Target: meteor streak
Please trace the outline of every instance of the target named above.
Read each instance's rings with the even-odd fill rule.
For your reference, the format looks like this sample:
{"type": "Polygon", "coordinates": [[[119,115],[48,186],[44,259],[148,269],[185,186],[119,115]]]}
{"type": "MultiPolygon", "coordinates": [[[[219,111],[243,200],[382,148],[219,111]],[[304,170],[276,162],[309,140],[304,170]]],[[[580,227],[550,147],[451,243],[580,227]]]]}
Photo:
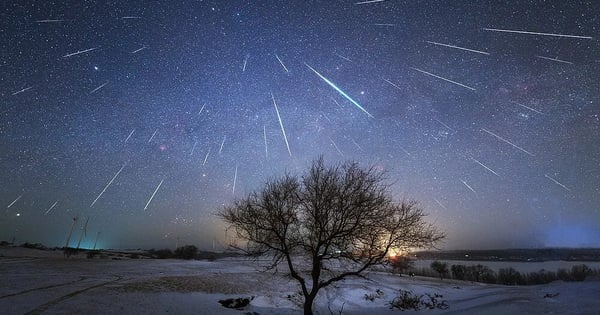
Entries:
{"type": "Polygon", "coordinates": [[[535,156],[535,155],[524,149],[520,147],[505,139],[494,133],[483,128],[482,129],[482,130],[489,134],[506,143],[523,152],[531,156],[535,156]]]}
{"type": "Polygon", "coordinates": [[[446,124],[435,118],[434,119],[434,120],[441,124],[443,126],[451,131],[456,132],[456,130],[454,130],[454,129],[450,127],[446,124]]]}
{"type": "Polygon", "coordinates": [[[552,58],[543,56],[536,55],[535,57],[542,59],[553,61],[561,63],[570,64],[571,64],[572,66],[573,62],[568,62],[570,61],[561,60],[556,58],[552,58]]]}
{"type": "Polygon", "coordinates": [[[192,156],[196,147],[197,143],[197,142],[196,140],[191,151],[190,156],[192,156]]]}
{"type": "Polygon", "coordinates": [[[369,1],[356,2],[355,5],[359,5],[375,3],[380,2],[387,1],[385,0],[367,0],[369,1]]]}
{"type": "Polygon", "coordinates": [[[153,199],[155,195],[161,186],[164,180],[164,178],[158,185],[151,196],[146,205],[144,208],[144,210],[148,210],[147,209],[149,205],[153,199]]]}
{"type": "Polygon", "coordinates": [[[468,186],[467,182],[461,179],[459,180],[470,190],[475,194],[477,194],[475,190],[469,185],[468,186]]]}
{"type": "Polygon", "coordinates": [[[104,188],[94,201],[91,203],[90,208],[94,207],[93,206],[97,201],[103,194],[107,189],[113,182],[123,169],[124,169],[125,165],[124,163],[123,165],[120,169],[113,177],[104,188]]]}
{"type": "Polygon", "coordinates": [[[273,102],[278,119],[282,132],[290,158],[292,156],[285,130],[284,126],[282,122],[274,96],[272,92],[271,93],[271,94],[273,102]]]}
{"type": "Polygon", "coordinates": [[[203,104],[203,105],[200,110],[198,114],[201,114],[203,111],[206,105],[207,104],[203,104]]]}
{"type": "Polygon", "coordinates": [[[305,63],[306,66],[316,74],[325,82],[352,103],[361,110],[366,113],[369,117],[374,118],[370,113],[361,106],[358,102],[353,99],[336,85],[321,74],[309,65],[305,63]]]}
{"type": "Polygon", "coordinates": [[[33,86],[31,86],[26,88],[25,88],[21,90],[17,91],[13,93],[12,92],[12,96],[17,95],[26,91],[30,90],[33,86]]]}
{"type": "Polygon", "coordinates": [[[12,202],[7,206],[7,209],[14,205],[23,195],[22,193],[20,196],[19,196],[12,202]]]}
{"type": "Polygon", "coordinates": [[[529,31],[513,30],[500,29],[488,28],[483,28],[483,30],[497,32],[516,33],[521,34],[538,35],[543,36],[564,37],[568,38],[587,39],[594,39],[590,36],[571,35],[561,34],[552,33],[534,32],[529,31]]]}
{"type": "Polygon", "coordinates": [[[520,103],[514,102],[516,104],[527,109],[537,113],[543,115],[544,113],[533,108],[532,108],[520,103]]]}
{"type": "Polygon", "coordinates": [[[217,153],[221,154],[223,149],[226,138],[226,135],[224,135],[222,142],[220,146],[219,152],[217,153]]]}
{"type": "Polygon", "coordinates": [[[207,162],[207,160],[209,156],[211,148],[209,146],[209,149],[206,155],[205,154],[205,158],[202,165],[204,166],[207,162]]]}
{"type": "Polygon", "coordinates": [[[275,56],[285,71],[285,72],[289,72],[287,68],[284,64],[280,58],[276,53],[275,56]]]}
{"type": "Polygon", "coordinates": [[[109,81],[106,81],[106,82],[92,90],[89,94],[92,94],[101,89],[109,83],[109,81]]]}
{"type": "Polygon", "coordinates": [[[352,60],[344,56],[337,53],[334,53],[335,55],[347,61],[352,62],[352,60]]]}
{"type": "Polygon", "coordinates": [[[445,210],[447,210],[447,209],[440,201],[435,198],[432,199],[441,207],[445,210]]]}
{"type": "Polygon", "coordinates": [[[237,179],[238,167],[237,165],[236,165],[234,177],[232,192],[233,195],[235,195],[235,191],[237,179]]]}
{"type": "Polygon", "coordinates": [[[131,54],[134,54],[147,48],[149,47],[146,46],[144,46],[140,48],[131,52],[131,54]]]}
{"type": "Polygon", "coordinates": [[[430,41],[425,41],[428,43],[440,46],[442,46],[457,49],[458,49],[471,52],[487,55],[491,55],[489,53],[477,50],[470,49],[452,45],[446,44],[430,41]]]}
{"type": "Polygon", "coordinates": [[[58,202],[57,200],[50,208],[45,211],[44,215],[46,215],[55,207],[58,202]]]}
{"type": "Polygon", "coordinates": [[[344,155],[342,151],[341,151],[337,145],[333,140],[334,139],[329,138],[331,142],[339,154],[343,157],[344,157],[344,155]]]}
{"type": "Polygon", "coordinates": [[[472,157],[471,158],[472,160],[478,164],[483,167],[490,172],[497,176],[501,176],[500,175],[482,163],[476,159],[472,157]]]}
{"type": "Polygon", "coordinates": [[[155,136],[158,130],[158,127],[154,132],[151,137],[148,141],[149,144],[155,136]]]}
{"type": "Polygon", "coordinates": [[[96,48],[92,48],[84,50],[83,50],[68,54],[64,55],[63,58],[71,57],[72,56],[81,54],[89,52],[97,49],[99,47],[94,47],[96,48]]]}
{"type": "Polygon", "coordinates": [[[546,174],[544,176],[552,181],[556,184],[560,186],[566,190],[570,192],[572,191],[567,187],[561,183],[559,182],[555,179],[546,174]]]}
{"type": "Polygon", "coordinates": [[[263,125],[263,134],[265,149],[265,157],[268,158],[268,151],[267,142],[266,131],[266,127],[267,126],[263,125]]]}
{"type": "Polygon", "coordinates": [[[46,19],[44,20],[40,20],[34,21],[37,23],[59,23],[65,21],[61,19],[46,19]]]}
{"type": "Polygon", "coordinates": [[[124,144],[126,144],[131,137],[135,131],[135,127],[130,133],[126,139],[125,138],[124,144]]]}
{"type": "Polygon", "coordinates": [[[247,62],[249,57],[249,55],[246,55],[245,59],[244,59],[242,71],[245,72],[246,66],[247,66],[247,62]]]}
{"type": "Polygon", "coordinates": [[[471,87],[457,82],[443,77],[439,76],[423,70],[417,68],[411,67],[413,69],[420,72],[425,74],[454,84],[474,91],[477,89],[471,87]]]}
{"type": "Polygon", "coordinates": [[[390,81],[384,78],[383,79],[383,80],[392,86],[400,90],[402,89],[397,85],[390,81]]]}

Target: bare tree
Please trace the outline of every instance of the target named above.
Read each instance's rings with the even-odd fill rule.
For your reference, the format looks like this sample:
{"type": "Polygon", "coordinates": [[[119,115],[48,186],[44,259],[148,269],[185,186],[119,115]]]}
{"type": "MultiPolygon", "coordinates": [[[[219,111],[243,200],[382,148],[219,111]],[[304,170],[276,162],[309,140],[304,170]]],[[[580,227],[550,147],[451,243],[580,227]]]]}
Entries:
{"type": "Polygon", "coordinates": [[[373,168],[361,169],[356,162],[332,166],[326,166],[322,158],[315,160],[308,171],[300,177],[288,175],[267,182],[263,190],[250,195],[221,210],[219,216],[236,229],[238,237],[246,241],[246,247],[240,248],[252,255],[273,254],[272,269],[282,262],[286,264],[292,277],[299,282],[304,298],[304,314],[311,314],[314,300],[319,290],[349,276],[358,276],[370,267],[385,262],[389,250],[430,247],[444,238],[444,234],[423,220],[425,215],[415,202],[394,202],[382,173],[373,168]]]}

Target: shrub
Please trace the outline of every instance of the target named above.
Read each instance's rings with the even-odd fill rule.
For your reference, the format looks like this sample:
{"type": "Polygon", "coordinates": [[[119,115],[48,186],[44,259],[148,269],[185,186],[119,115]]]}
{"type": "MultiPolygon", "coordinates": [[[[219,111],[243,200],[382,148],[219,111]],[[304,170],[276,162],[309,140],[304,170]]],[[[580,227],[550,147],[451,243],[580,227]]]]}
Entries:
{"type": "Polygon", "coordinates": [[[187,260],[195,258],[198,251],[197,247],[193,245],[184,245],[186,246],[179,247],[175,250],[174,255],[175,258],[183,259],[187,259],[187,260]]]}
{"type": "Polygon", "coordinates": [[[389,304],[391,309],[397,308],[401,310],[407,310],[411,309],[418,310],[420,309],[420,296],[416,295],[411,291],[405,290],[400,290],[399,295],[392,300],[389,304]]]}
{"type": "Polygon", "coordinates": [[[510,266],[509,268],[505,268],[499,269],[497,280],[497,283],[507,285],[511,285],[524,284],[523,278],[522,277],[520,273],[510,266]]]}
{"type": "Polygon", "coordinates": [[[173,256],[173,254],[171,250],[169,249],[163,249],[157,250],[151,249],[150,251],[149,249],[149,254],[154,258],[161,259],[165,259],[172,258],[173,256]]]}
{"type": "Polygon", "coordinates": [[[465,280],[467,270],[466,266],[462,265],[452,265],[451,268],[451,273],[453,278],[456,279],[461,280],[465,280]]]}
{"type": "Polygon", "coordinates": [[[411,291],[405,290],[400,290],[399,295],[392,300],[389,304],[391,309],[397,308],[401,310],[419,310],[423,307],[429,309],[441,309],[445,310],[449,307],[446,301],[442,300],[443,296],[439,294],[432,295],[428,293],[423,294],[419,296],[415,294],[411,291]]]}
{"type": "Polygon", "coordinates": [[[590,269],[587,265],[583,264],[579,265],[576,265],[572,266],[571,271],[571,277],[573,281],[584,281],[586,277],[590,274],[590,269]]]}
{"type": "Polygon", "coordinates": [[[557,277],[559,280],[566,281],[571,281],[571,277],[568,270],[563,268],[559,268],[557,271],[557,277]]]}

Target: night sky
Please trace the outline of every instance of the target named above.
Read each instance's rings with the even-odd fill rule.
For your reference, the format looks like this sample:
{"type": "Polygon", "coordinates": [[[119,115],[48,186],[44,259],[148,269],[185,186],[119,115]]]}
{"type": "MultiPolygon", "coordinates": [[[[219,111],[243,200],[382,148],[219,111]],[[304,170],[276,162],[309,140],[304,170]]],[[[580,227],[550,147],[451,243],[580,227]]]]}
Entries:
{"type": "Polygon", "coordinates": [[[222,248],[233,235],[213,213],[234,200],[260,188],[267,179],[289,172],[302,172],[322,154],[327,163],[351,160],[386,171],[395,199],[416,199],[429,215],[428,220],[447,232],[444,249],[561,246],[600,246],[600,30],[600,4],[596,1],[362,1],[353,0],[291,1],[4,1],[0,7],[0,240],[64,246],[73,218],[78,217],[70,246],[74,247],[87,217],[89,221],[82,247],[111,248],[159,248],[191,243],[205,249],[222,248]]]}

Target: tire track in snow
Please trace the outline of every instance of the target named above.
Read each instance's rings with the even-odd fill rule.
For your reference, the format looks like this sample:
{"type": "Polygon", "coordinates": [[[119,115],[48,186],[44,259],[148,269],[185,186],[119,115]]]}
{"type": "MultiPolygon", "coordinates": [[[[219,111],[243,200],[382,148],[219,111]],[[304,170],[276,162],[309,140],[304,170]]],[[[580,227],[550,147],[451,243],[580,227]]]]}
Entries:
{"type": "Polygon", "coordinates": [[[69,285],[75,283],[80,282],[86,279],[87,278],[82,276],[79,279],[72,281],[64,283],[50,285],[42,287],[34,288],[25,290],[18,292],[0,296],[0,299],[16,296],[28,293],[35,291],[42,290],[59,287],[69,285]]]}
{"type": "Polygon", "coordinates": [[[95,285],[79,290],[70,293],[55,299],[44,304],[40,306],[29,312],[25,313],[27,315],[34,315],[41,314],[47,310],[51,307],[60,303],[61,302],[77,295],[93,289],[114,283],[119,281],[124,278],[121,276],[116,276],[116,279],[105,282],[95,285]]]}

